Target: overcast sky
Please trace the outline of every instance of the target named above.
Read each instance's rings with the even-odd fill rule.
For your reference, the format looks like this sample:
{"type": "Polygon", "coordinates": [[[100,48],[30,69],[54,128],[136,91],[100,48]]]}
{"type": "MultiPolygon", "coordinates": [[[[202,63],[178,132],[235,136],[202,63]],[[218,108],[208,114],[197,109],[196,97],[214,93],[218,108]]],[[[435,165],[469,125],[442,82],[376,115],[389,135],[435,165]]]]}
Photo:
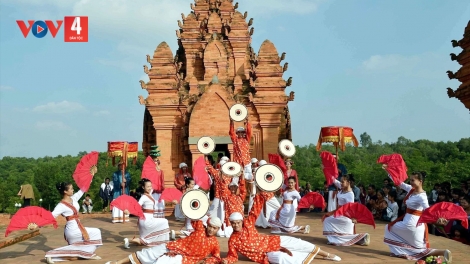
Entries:
{"type": "MultiPolygon", "coordinates": [[[[293,77],[293,84],[285,92],[295,91],[295,101],[290,103],[294,144],[304,145],[316,142],[321,126],[351,126],[357,136],[366,131],[374,141],[392,142],[401,136],[414,140],[455,141],[470,135],[470,113],[458,100],[447,98],[446,87],[457,88],[460,82],[448,79],[446,70],[459,70],[459,64],[450,60],[450,53],[459,53],[461,48],[452,48],[451,39],[460,40],[470,17],[470,2],[466,0],[442,1],[375,1],[255,0],[238,0],[240,12],[248,11],[248,18],[254,17],[253,49],[257,52],[262,42],[269,38],[276,46],[279,53],[285,52],[289,67],[283,78],[293,77]]],[[[1,0],[0,6],[0,157],[9,156],[37,157],[76,154],[80,151],[106,151],[106,142],[115,140],[142,141],[143,106],[138,103],[138,95],[147,96],[147,92],[140,87],[139,79],[147,80],[142,67],[146,62],[146,54],[151,54],[160,42],[166,41],[174,53],[177,47],[176,30],[182,13],[189,14],[191,0],[94,0],[67,1],[47,0],[1,0]],[[63,25],[55,39],[49,35],[39,40],[31,34],[25,40],[15,20],[56,20],[71,15],[89,16],[89,43],[63,43],[63,25]]]]}

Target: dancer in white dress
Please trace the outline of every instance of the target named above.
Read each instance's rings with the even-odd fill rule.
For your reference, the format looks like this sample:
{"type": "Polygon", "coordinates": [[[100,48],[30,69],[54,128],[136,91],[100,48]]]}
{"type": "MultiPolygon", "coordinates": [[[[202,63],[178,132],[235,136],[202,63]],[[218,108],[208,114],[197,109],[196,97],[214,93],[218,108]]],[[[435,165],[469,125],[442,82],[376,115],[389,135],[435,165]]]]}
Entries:
{"type": "MultiPolygon", "coordinates": [[[[335,210],[325,215],[323,221],[323,235],[327,237],[328,241],[328,244],[339,246],[349,246],[355,244],[363,245],[366,246],[370,244],[370,235],[367,233],[355,234],[355,224],[358,222],[354,219],[349,218],[345,216],[341,216],[335,217],[334,214],[335,210]]],[[[352,175],[342,175],[341,182],[335,179],[334,184],[337,188],[341,189],[337,195],[338,208],[348,203],[354,203],[354,194],[351,187],[350,182],[354,180],[352,175]]]]}
{"type": "Polygon", "coordinates": [[[283,194],[283,203],[281,208],[276,211],[272,211],[270,217],[269,222],[272,228],[271,233],[283,233],[281,232],[292,233],[298,232],[309,233],[310,231],[310,225],[303,226],[299,226],[295,225],[296,213],[296,206],[293,200],[300,201],[301,197],[299,193],[295,188],[296,184],[295,177],[288,177],[288,185],[286,189],[283,194]]]}
{"type": "Polygon", "coordinates": [[[52,215],[56,218],[60,215],[65,217],[67,221],[65,227],[64,236],[69,245],[49,251],[45,255],[47,264],[53,263],[56,261],[68,261],[77,259],[86,259],[99,260],[101,258],[95,254],[96,248],[102,245],[101,232],[98,228],[83,227],[79,219],[79,199],[83,196],[84,192],[81,190],[74,194],[73,184],[69,183],[65,183],[63,182],[56,185],[59,192],[63,197],[61,202],[53,209],[52,215]]]}
{"type": "Polygon", "coordinates": [[[144,178],[142,181],[144,189],[144,193],[139,200],[139,203],[142,207],[144,213],[145,219],[139,219],[138,222],[139,234],[139,238],[134,238],[130,241],[128,238],[124,238],[124,247],[129,249],[129,242],[139,245],[148,246],[154,246],[165,243],[169,242],[169,236],[170,232],[168,220],[164,218],[158,218],[154,217],[155,212],[157,209],[157,201],[152,197],[151,193],[153,192],[151,180],[144,178]]]}
{"type": "MultiPolygon", "coordinates": [[[[429,207],[427,196],[422,186],[426,174],[422,172],[412,172],[410,179],[410,185],[402,182],[399,186],[408,193],[403,202],[405,203],[407,208],[404,216],[399,218],[385,227],[385,232],[384,243],[388,245],[391,252],[391,256],[403,258],[410,260],[417,260],[431,256],[444,256],[446,262],[451,264],[452,256],[450,250],[430,249],[427,237],[427,224],[422,224],[416,225],[423,210],[429,207]]],[[[446,225],[448,220],[441,218],[435,224],[446,225]]],[[[386,168],[386,164],[382,167],[386,168]]]]}

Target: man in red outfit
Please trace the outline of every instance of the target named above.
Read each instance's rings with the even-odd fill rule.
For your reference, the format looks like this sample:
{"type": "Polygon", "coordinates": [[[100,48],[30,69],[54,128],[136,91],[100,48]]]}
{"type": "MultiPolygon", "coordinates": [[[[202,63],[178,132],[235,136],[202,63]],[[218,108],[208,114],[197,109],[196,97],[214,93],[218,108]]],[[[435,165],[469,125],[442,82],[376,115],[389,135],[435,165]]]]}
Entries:
{"type": "Polygon", "coordinates": [[[261,211],[263,204],[273,196],[273,194],[264,192],[258,189],[252,208],[249,214],[248,218],[244,219],[243,215],[237,212],[233,213],[229,219],[234,231],[229,240],[229,247],[227,257],[220,262],[224,264],[230,264],[238,261],[238,252],[257,263],[261,263],[265,264],[274,263],[311,263],[316,256],[319,255],[328,260],[339,261],[342,259],[337,256],[323,251],[318,247],[313,244],[294,237],[288,236],[266,235],[258,233],[255,227],[255,223],[261,211]]]}
{"type": "MultiPolygon", "coordinates": [[[[251,181],[253,177],[252,172],[250,153],[250,143],[252,135],[252,128],[247,116],[245,123],[245,127],[238,127],[235,131],[233,119],[230,122],[230,127],[229,134],[233,144],[233,149],[234,153],[233,161],[236,162],[244,167],[244,173],[245,179],[251,181]]],[[[238,182],[235,180],[239,178],[234,178],[235,182],[238,182]]]]}

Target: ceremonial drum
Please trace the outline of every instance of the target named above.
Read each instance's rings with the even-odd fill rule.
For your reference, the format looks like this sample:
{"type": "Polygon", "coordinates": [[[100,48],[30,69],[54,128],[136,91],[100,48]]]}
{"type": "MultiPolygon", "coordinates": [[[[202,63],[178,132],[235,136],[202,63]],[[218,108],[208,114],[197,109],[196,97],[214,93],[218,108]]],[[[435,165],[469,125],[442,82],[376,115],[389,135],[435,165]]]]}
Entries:
{"type": "Polygon", "coordinates": [[[237,177],[241,175],[243,171],[243,169],[241,165],[235,162],[226,162],[223,166],[222,164],[221,170],[224,175],[228,177],[237,177]]]}
{"type": "Polygon", "coordinates": [[[295,155],[296,151],[296,149],[294,145],[291,141],[287,139],[284,139],[280,141],[278,145],[279,152],[284,156],[289,158],[295,155]]]}
{"type": "Polygon", "coordinates": [[[229,112],[230,114],[230,118],[234,121],[238,122],[242,121],[246,119],[248,115],[248,111],[246,107],[242,104],[236,104],[231,107],[229,112]]]}
{"type": "Polygon", "coordinates": [[[255,175],[255,181],[260,189],[266,192],[275,192],[281,188],[284,180],[284,175],[281,169],[277,166],[273,164],[267,164],[261,166],[257,168],[255,175]]]}
{"type": "Polygon", "coordinates": [[[199,151],[204,154],[208,154],[212,153],[215,149],[216,145],[214,141],[211,137],[206,136],[199,138],[197,145],[199,151]]]}
{"type": "Polygon", "coordinates": [[[192,220],[197,220],[202,218],[208,213],[210,204],[207,194],[204,191],[197,189],[191,190],[185,193],[182,197],[179,205],[184,216],[192,220]]]}
{"type": "Polygon", "coordinates": [[[329,126],[331,127],[322,127],[320,133],[319,139],[317,143],[317,151],[321,149],[321,143],[334,143],[335,147],[339,147],[342,151],[345,151],[345,147],[346,143],[352,143],[356,148],[358,145],[358,141],[353,133],[353,128],[348,127],[329,126]]]}

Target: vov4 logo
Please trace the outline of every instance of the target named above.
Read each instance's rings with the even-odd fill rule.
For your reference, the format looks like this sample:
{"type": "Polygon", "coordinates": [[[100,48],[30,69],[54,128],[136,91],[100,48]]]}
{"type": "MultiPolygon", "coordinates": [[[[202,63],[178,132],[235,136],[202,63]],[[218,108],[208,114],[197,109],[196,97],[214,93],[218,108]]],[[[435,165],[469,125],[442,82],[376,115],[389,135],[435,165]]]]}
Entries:
{"type": "Polygon", "coordinates": [[[16,20],[17,23],[24,37],[27,38],[30,31],[37,38],[43,38],[50,32],[53,38],[55,38],[63,23],[64,25],[64,42],[88,42],[88,16],[67,16],[62,20],[56,20],[55,24],[52,20],[43,20],[45,21],[37,20],[38,21],[31,20],[27,20],[28,27],[25,22],[21,20],[16,20]]]}

